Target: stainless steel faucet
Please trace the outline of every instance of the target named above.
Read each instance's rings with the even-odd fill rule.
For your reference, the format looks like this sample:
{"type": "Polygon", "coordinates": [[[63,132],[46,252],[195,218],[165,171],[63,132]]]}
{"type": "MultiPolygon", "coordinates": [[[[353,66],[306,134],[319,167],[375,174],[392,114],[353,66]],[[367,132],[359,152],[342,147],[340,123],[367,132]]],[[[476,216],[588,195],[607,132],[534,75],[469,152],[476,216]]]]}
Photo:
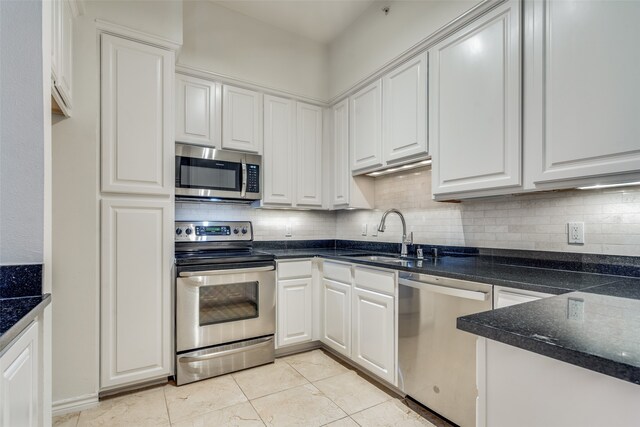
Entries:
{"type": "Polygon", "coordinates": [[[407,235],[406,227],[406,223],[403,214],[398,210],[393,208],[384,212],[378,227],[378,232],[385,232],[385,222],[388,214],[392,213],[396,213],[400,217],[402,225],[403,230],[402,239],[401,253],[401,257],[406,257],[408,254],[407,245],[413,243],[413,232],[407,235]]]}

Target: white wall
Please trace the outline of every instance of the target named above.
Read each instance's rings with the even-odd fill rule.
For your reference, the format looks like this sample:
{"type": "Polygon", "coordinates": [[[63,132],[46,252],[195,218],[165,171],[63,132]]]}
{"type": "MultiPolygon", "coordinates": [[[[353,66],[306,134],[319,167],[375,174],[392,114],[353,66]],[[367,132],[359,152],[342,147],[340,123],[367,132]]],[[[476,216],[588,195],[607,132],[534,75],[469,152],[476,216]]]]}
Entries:
{"type": "Polygon", "coordinates": [[[42,73],[42,3],[33,1],[0,1],[0,233],[0,264],[43,263],[44,176],[43,84],[42,73]]]}
{"type": "Polygon", "coordinates": [[[330,99],[337,96],[380,68],[480,2],[480,0],[399,0],[395,1],[376,1],[351,25],[329,45],[329,89],[330,99]],[[390,5],[390,11],[387,16],[380,10],[385,5],[390,5]]]}
{"type": "Polygon", "coordinates": [[[328,96],[328,78],[327,74],[328,54],[326,45],[287,32],[208,1],[184,1],[184,43],[178,59],[178,63],[247,81],[271,88],[319,100],[326,100],[328,96]]]}
{"type": "Polygon", "coordinates": [[[393,216],[388,217],[387,230],[376,237],[371,236],[363,237],[360,232],[362,223],[368,223],[370,232],[379,221],[383,210],[393,207],[400,209],[405,216],[408,230],[415,232],[415,243],[494,248],[518,249],[639,256],[640,252],[640,187],[619,188],[606,190],[580,190],[502,197],[458,203],[442,203],[431,201],[431,170],[426,168],[403,174],[396,174],[376,178],[376,211],[344,211],[337,214],[336,234],[339,238],[393,242],[400,242],[401,234],[400,220],[393,216]],[[580,221],[585,223],[585,245],[568,245],[566,226],[569,221],[580,221]]]}
{"type": "Polygon", "coordinates": [[[52,133],[53,145],[53,377],[53,405],[80,398],[96,397],[98,391],[99,357],[98,335],[99,331],[99,168],[100,143],[99,136],[99,41],[95,18],[130,27],[167,39],[177,41],[182,31],[181,4],[175,1],[142,1],[138,2],[104,1],[89,1],[85,3],[86,13],[74,20],[73,117],[66,119],[54,118],[52,133]]]}

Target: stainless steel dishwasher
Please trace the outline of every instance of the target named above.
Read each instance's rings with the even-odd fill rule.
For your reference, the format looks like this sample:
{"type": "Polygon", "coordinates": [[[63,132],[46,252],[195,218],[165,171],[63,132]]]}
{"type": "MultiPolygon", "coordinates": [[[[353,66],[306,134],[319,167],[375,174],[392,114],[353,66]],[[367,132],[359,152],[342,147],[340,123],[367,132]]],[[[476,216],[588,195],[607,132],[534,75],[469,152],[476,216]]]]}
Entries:
{"type": "Polygon", "coordinates": [[[399,319],[399,388],[408,395],[437,413],[463,427],[475,427],[477,389],[476,384],[476,336],[456,329],[456,321],[458,317],[492,309],[492,286],[484,284],[415,273],[401,272],[399,276],[399,299],[398,303],[399,319]]]}

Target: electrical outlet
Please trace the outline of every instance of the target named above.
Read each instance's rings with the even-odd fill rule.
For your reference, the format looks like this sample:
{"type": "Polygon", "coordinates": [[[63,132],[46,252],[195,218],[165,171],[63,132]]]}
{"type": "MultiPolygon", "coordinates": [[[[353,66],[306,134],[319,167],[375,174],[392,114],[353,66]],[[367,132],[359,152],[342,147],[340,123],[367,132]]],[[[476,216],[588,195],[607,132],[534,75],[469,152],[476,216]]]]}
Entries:
{"type": "Polygon", "coordinates": [[[584,321],[584,300],[576,298],[568,298],[567,315],[568,320],[580,321],[584,321]]]}
{"type": "Polygon", "coordinates": [[[361,235],[363,236],[367,236],[367,224],[365,223],[363,223],[361,227],[361,235]]]}
{"type": "Polygon", "coordinates": [[[584,235],[584,222],[568,222],[568,244],[585,244],[584,235]]]}
{"type": "Polygon", "coordinates": [[[371,232],[371,236],[376,237],[378,236],[377,224],[371,224],[370,226],[371,232]]]}
{"type": "Polygon", "coordinates": [[[292,227],[291,223],[287,223],[285,227],[285,237],[292,237],[292,227]]]}

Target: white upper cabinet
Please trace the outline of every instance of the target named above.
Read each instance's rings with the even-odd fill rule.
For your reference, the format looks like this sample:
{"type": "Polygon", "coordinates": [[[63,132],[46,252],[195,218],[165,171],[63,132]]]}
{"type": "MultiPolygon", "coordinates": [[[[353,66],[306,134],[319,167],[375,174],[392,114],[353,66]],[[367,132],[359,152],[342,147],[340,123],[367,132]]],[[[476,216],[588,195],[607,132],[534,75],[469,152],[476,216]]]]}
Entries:
{"type": "Polygon", "coordinates": [[[360,172],[374,169],[383,165],[382,151],[382,129],[381,120],[382,82],[378,80],[349,97],[350,107],[350,122],[349,135],[351,167],[351,172],[360,172]]]}
{"type": "Polygon", "coordinates": [[[110,35],[102,34],[101,39],[101,133],[102,155],[102,192],[108,192],[159,195],[172,195],[174,190],[174,120],[173,116],[174,52],[110,35]]]}
{"type": "Polygon", "coordinates": [[[224,85],[223,90],[222,115],[223,119],[222,140],[222,148],[226,149],[256,153],[262,153],[262,94],[250,90],[224,85]]]}
{"type": "Polygon", "coordinates": [[[193,144],[216,148],[220,148],[221,138],[221,84],[189,76],[176,74],[176,109],[175,113],[176,127],[175,141],[193,144]]]}
{"type": "Polygon", "coordinates": [[[331,159],[333,168],[330,172],[333,179],[332,204],[334,207],[349,204],[349,181],[352,179],[349,162],[349,103],[348,98],[332,107],[333,118],[333,133],[331,159]]]}
{"type": "Polygon", "coordinates": [[[520,1],[512,0],[497,7],[440,42],[429,50],[429,141],[433,162],[433,193],[435,197],[457,193],[521,186],[521,130],[520,1]]]}
{"type": "Polygon", "coordinates": [[[427,155],[428,150],[427,136],[427,54],[425,53],[417,56],[384,76],[383,81],[383,139],[384,159],[386,164],[390,165],[409,158],[427,155]]]}
{"type": "Polygon", "coordinates": [[[73,105],[72,101],[73,91],[72,81],[73,69],[73,32],[74,6],[70,0],[53,0],[51,3],[51,16],[52,20],[51,27],[52,32],[51,47],[52,97],[59,110],[54,110],[68,116],[73,105]]]}
{"type": "Polygon", "coordinates": [[[293,181],[295,160],[294,148],[296,115],[295,102],[288,99],[272,96],[264,95],[264,137],[263,178],[264,183],[263,194],[263,204],[286,205],[292,205],[294,201],[293,191],[294,187],[293,181]]]}
{"type": "Polygon", "coordinates": [[[640,50],[637,45],[640,38],[640,1],[588,1],[568,0],[563,1],[538,1],[526,3],[526,13],[532,23],[525,32],[525,63],[527,79],[525,89],[525,138],[527,174],[535,185],[544,184],[542,188],[565,187],[563,180],[577,180],[597,176],[595,183],[626,179],[613,174],[637,173],[640,169],[640,78],[640,50]]]}
{"type": "Polygon", "coordinates": [[[375,197],[374,178],[365,176],[352,176],[349,160],[350,156],[349,149],[349,99],[344,100],[333,106],[329,113],[331,120],[330,150],[327,172],[332,179],[330,204],[333,209],[356,208],[373,209],[375,197]]]}
{"type": "Polygon", "coordinates": [[[322,118],[323,114],[322,109],[323,108],[300,102],[296,102],[297,122],[296,150],[297,164],[296,190],[297,198],[297,205],[322,207],[322,118]]]}

